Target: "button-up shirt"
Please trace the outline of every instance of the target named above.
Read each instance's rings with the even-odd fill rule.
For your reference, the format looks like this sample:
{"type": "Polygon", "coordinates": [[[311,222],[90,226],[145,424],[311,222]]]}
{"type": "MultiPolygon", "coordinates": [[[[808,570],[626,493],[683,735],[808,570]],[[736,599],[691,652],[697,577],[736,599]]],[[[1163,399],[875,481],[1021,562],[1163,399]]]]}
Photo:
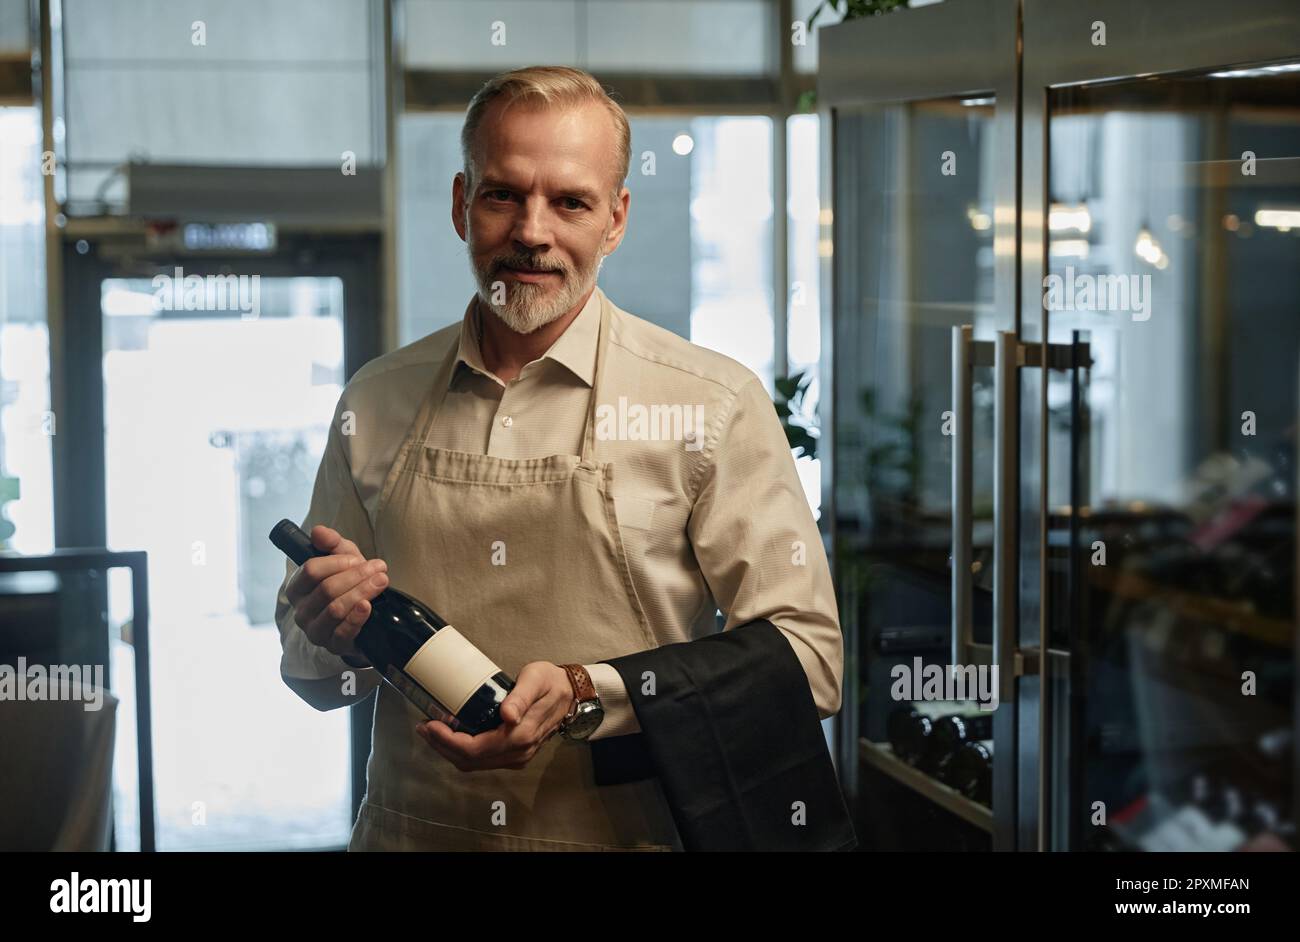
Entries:
{"type": "MultiPolygon", "coordinates": [[[[783,632],[804,669],[821,718],[840,709],[843,651],[835,595],[823,546],[774,406],[760,379],[743,365],[611,305],[610,336],[600,398],[595,458],[615,462],[615,511],[635,588],[658,644],[690,641],[718,630],[716,611],[725,612],[724,631],[764,618],[783,632]],[[680,406],[682,422],[661,420],[680,406]],[[681,431],[681,441],[662,440],[681,431]]],[[[458,353],[442,408],[427,440],[434,447],[513,460],[580,453],[594,376],[602,291],[597,286],[579,314],[543,356],[525,365],[516,378],[506,383],[486,368],[478,347],[478,306],[472,298],[461,321],[369,362],[348,382],[339,399],[303,528],[326,525],[354,542],[367,559],[374,557],[375,512],[382,485],[436,372],[453,345],[458,353]]],[[[282,641],[281,676],[302,698],[320,710],[349,705],[380,683],[375,670],[358,670],[309,640],[297,626],[285,590],[297,566],[288,561],[275,615],[282,641]]],[[[591,740],[640,731],[622,679],[607,663],[586,665],[606,714],[591,740]]]]}

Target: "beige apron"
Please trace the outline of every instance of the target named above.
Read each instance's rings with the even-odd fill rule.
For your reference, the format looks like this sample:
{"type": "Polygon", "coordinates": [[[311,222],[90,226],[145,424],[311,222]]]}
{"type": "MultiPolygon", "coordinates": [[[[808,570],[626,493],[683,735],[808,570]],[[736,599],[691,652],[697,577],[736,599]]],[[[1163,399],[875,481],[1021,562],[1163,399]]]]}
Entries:
{"type": "MultiPolygon", "coordinates": [[[[375,553],[387,562],[390,584],[427,603],[513,678],[527,662],[590,663],[658,646],[635,592],[615,513],[612,464],[595,460],[595,412],[610,328],[609,302],[602,297],[595,375],[581,455],[511,460],[439,449],[425,444],[445,398],[458,353],[454,342],[384,482],[376,514],[375,553]]],[[[657,778],[610,786],[595,786],[590,747],[555,736],[542,745],[524,770],[461,771],[426,744],[414,730],[426,717],[388,684],[378,686],[366,796],[352,834],[349,850],[673,850],[681,847],[657,778]]]]}

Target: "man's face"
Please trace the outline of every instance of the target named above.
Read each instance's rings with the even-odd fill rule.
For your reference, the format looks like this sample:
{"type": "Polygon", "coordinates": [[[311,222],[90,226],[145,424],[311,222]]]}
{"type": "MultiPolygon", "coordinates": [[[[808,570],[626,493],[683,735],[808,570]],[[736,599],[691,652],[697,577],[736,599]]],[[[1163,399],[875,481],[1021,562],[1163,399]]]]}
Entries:
{"type": "Polygon", "coordinates": [[[613,252],[623,236],[630,193],[623,187],[617,202],[611,203],[616,143],[614,123],[598,104],[566,109],[544,109],[519,104],[505,109],[500,97],[491,103],[478,130],[476,176],[469,191],[464,173],[457,173],[453,185],[453,224],[467,246],[482,302],[515,332],[530,333],[572,310],[594,286],[604,256],[613,252]]]}

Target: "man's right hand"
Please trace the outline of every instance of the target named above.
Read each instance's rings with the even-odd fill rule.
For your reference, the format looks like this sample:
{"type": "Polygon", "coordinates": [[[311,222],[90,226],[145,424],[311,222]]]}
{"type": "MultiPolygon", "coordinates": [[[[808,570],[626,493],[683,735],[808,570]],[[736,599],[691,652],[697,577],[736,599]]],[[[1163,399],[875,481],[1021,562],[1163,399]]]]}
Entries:
{"type": "Polygon", "coordinates": [[[330,555],[311,558],[302,565],[286,587],[286,595],[293,608],[296,623],[313,643],[339,656],[364,658],[353,642],[372,611],[370,601],[387,587],[386,564],[382,559],[366,560],[354,543],[328,527],[319,525],[312,528],[310,538],[317,549],[326,551],[330,555]]]}

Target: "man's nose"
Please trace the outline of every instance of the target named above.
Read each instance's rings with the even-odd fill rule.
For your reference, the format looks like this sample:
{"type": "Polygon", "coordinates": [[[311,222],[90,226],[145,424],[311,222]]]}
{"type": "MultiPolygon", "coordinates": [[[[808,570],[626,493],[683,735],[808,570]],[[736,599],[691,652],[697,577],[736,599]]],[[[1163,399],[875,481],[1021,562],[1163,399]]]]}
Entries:
{"type": "Polygon", "coordinates": [[[551,236],[550,229],[551,222],[549,207],[544,199],[526,199],[521,205],[514,229],[513,238],[519,244],[530,249],[544,248],[549,245],[551,236]]]}

